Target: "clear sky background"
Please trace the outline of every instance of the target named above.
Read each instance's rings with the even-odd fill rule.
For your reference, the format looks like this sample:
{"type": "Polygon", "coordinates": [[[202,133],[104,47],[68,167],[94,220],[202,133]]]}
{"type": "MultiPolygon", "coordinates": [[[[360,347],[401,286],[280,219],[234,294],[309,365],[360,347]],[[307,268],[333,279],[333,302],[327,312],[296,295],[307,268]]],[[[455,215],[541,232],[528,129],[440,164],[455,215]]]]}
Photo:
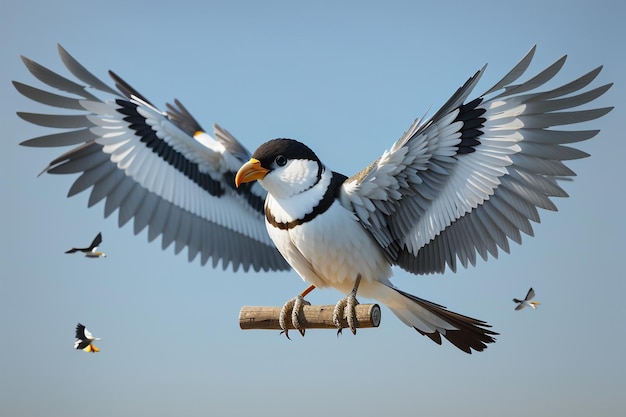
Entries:
{"type": "MultiPolygon", "coordinates": [[[[433,416],[622,416],[626,381],[624,292],[624,192],[626,39],[624,2],[527,1],[508,6],[506,2],[237,1],[207,2],[87,1],[14,1],[0,16],[0,123],[2,127],[0,233],[0,415],[7,416],[240,416],[416,415],[433,416]],[[593,86],[615,81],[615,86],[594,104],[617,107],[609,115],[580,127],[603,129],[596,138],[579,146],[593,156],[568,164],[580,175],[564,187],[571,197],[557,200],[559,213],[542,212],[542,222],[521,246],[512,244],[512,253],[445,276],[417,277],[396,269],[394,283],[404,290],[492,324],[501,335],[485,352],[467,355],[446,342],[440,347],[402,324],[384,308],[381,327],[336,337],[334,331],[312,330],[289,341],[274,331],[240,331],[237,314],[243,305],[280,305],[306,287],[295,273],[235,273],[187,262],[186,254],[161,249],[159,240],[148,244],[146,231],[135,237],[130,223],[119,230],[116,215],[103,219],[103,204],[87,209],[88,192],[67,200],[66,193],[77,176],[36,176],[50,161],[68,149],[37,149],[18,146],[20,141],[51,132],[20,120],[14,112],[46,110],[15,92],[11,80],[37,84],[18,58],[21,54],[67,75],[56,53],[57,41],[97,76],[108,82],[107,70],[114,70],[159,107],[178,97],[207,130],[217,121],[252,150],[269,138],[291,137],[309,144],[331,169],[350,175],[363,168],[394,143],[415,118],[439,107],[476,70],[490,63],[475,93],[480,95],[501,78],[536,43],[539,47],[531,70],[534,74],[565,54],[570,56],[557,82],[564,83],[604,63],[605,68],[593,86]],[[79,320],[101,339],[98,355],[73,350],[74,327],[79,320]],[[72,246],[86,244],[101,230],[108,259],[87,259],[62,253],[72,246]],[[538,310],[514,311],[513,297],[523,297],[531,285],[542,303],[538,310]]],[[[341,294],[330,290],[311,293],[313,304],[334,304],[341,294]]]]}

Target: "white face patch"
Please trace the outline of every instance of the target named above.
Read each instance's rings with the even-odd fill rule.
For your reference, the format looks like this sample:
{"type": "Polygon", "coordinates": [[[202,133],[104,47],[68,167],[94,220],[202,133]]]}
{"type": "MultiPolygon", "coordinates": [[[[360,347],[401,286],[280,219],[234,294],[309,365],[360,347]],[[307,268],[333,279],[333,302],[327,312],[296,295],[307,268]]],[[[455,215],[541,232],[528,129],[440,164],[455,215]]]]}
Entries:
{"type": "Polygon", "coordinates": [[[305,191],[315,185],[318,180],[320,165],[315,161],[303,159],[295,159],[290,161],[282,167],[276,167],[261,180],[259,182],[271,195],[277,199],[285,199],[305,191]]]}

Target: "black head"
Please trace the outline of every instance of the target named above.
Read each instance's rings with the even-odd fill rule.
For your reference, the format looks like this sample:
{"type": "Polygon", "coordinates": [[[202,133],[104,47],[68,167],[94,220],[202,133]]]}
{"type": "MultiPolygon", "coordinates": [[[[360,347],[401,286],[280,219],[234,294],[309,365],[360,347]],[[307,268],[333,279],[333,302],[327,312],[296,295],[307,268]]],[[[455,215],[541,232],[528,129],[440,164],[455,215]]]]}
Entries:
{"type": "Polygon", "coordinates": [[[277,167],[284,166],[290,160],[298,159],[311,160],[320,163],[319,159],[311,149],[302,143],[292,139],[273,139],[263,144],[253,153],[252,157],[258,160],[264,168],[271,170],[277,167]]]}

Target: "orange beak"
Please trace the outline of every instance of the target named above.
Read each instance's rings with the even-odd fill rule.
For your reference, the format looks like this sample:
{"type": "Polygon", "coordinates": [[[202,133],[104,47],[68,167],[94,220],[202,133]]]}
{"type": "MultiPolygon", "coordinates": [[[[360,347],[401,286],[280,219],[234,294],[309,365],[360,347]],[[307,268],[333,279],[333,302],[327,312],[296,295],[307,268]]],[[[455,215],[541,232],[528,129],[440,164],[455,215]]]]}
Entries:
{"type": "Polygon", "coordinates": [[[252,157],[248,162],[243,165],[238,171],[235,178],[235,184],[238,188],[242,183],[246,183],[264,178],[269,171],[261,166],[260,161],[252,157]]]}

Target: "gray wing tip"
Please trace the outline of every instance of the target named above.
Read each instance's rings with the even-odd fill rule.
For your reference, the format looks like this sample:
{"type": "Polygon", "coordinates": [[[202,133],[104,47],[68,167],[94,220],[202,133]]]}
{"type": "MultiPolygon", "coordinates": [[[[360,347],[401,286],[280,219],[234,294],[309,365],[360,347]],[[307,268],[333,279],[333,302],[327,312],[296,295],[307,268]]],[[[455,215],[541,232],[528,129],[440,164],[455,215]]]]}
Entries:
{"type": "Polygon", "coordinates": [[[71,56],[63,46],[59,43],[57,43],[57,49],[58,53],[63,61],[65,62],[65,58],[68,57],[72,58],[71,57],[71,56]]]}

